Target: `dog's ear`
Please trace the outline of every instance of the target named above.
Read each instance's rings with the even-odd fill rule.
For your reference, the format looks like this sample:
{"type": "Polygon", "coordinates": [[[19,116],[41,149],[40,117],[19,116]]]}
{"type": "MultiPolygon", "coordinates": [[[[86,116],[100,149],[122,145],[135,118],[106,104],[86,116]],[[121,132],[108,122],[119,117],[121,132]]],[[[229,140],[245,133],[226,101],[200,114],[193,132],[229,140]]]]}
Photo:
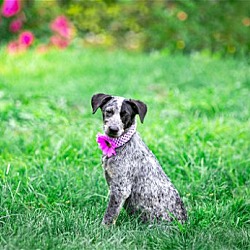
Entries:
{"type": "Polygon", "coordinates": [[[143,123],[145,116],[147,112],[147,108],[146,104],[145,104],[142,102],[138,100],[129,99],[129,102],[131,105],[136,114],[138,114],[140,118],[141,123],[143,123]]]}
{"type": "Polygon", "coordinates": [[[111,99],[112,99],[112,96],[111,95],[107,95],[102,93],[98,93],[100,94],[96,94],[92,96],[91,102],[93,113],[94,114],[97,110],[98,108],[102,106],[106,103],[111,99]]]}

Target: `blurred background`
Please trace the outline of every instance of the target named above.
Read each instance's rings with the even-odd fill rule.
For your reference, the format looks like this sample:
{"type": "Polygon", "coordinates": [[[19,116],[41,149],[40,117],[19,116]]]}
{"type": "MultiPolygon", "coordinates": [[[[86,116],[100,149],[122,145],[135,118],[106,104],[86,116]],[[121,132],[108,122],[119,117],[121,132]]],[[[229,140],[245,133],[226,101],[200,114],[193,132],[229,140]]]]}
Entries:
{"type": "Polygon", "coordinates": [[[163,1],[139,0],[128,1],[118,0],[85,1],[73,0],[52,0],[48,1],[28,0],[0,0],[1,11],[0,22],[0,44],[7,47],[8,52],[13,53],[19,52],[31,47],[35,47],[40,51],[45,51],[51,47],[63,49],[71,45],[101,47],[112,49],[119,48],[136,51],[145,51],[160,50],[167,53],[174,53],[178,52],[187,53],[199,51],[216,53],[220,55],[249,55],[250,47],[250,12],[249,1],[223,0],[198,1],[192,0],[167,0],[163,1]]]}

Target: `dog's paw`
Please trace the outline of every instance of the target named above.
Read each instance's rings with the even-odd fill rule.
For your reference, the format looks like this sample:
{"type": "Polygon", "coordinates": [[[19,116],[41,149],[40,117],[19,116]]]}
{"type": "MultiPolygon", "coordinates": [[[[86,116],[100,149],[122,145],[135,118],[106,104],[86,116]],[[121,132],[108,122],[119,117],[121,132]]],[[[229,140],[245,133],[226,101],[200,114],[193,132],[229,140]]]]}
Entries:
{"type": "Polygon", "coordinates": [[[103,219],[102,224],[101,222],[102,226],[103,226],[107,228],[111,227],[111,226],[115,225],[116,221],[117,220],[113,220],[113,221],[103,219]]]}
{"type": "Polygon", "coordinates": [[[112,224],[111,225],[107,223],[106,223],[103,221],[102,220],[101,226],[105,228],[110,228],[110,227],[112,224]]]}

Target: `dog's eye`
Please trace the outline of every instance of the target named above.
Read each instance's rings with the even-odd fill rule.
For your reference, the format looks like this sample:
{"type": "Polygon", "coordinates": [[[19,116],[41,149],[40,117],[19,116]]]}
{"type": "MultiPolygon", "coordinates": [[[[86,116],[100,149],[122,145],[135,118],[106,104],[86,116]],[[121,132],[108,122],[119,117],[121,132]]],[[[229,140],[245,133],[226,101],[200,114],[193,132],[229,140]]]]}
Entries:
{"type": "Polygon", "coordinates": [[[113,110],[106,110],[106,114],[109,115],[113,115],[114,111],[113,113],[113,110]]]}
{"type": "Polygon", "coordinates": [[[125,111],[123,111],[120,113],[121,117],[127,116],[125,115],[129,114],[125,111]]]}

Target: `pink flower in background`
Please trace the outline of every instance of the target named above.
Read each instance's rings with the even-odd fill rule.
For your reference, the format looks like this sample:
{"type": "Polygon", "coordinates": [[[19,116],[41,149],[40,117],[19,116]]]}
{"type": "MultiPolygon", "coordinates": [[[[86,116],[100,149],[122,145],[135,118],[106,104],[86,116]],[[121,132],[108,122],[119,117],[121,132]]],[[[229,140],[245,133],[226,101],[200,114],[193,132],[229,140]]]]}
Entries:
{"type": "Polygon", "coordinates": [[[19,35],[18,40],[10,42],[7,46],[7,52],[11,54],[17,54],[26,51],[28,47],[30,47],[34,40],[34,36],[32,32],[28,31],[24,31],[19,35]]]}
{"type": "Polygon", "coordinates": [[[14,41],[10,42],[7,46],[7,49],[8,53],[13,54],[19,54],[17,53],[24,52],[26,49],[27,48],[23,45],[18,42],[20,41],[14,41]]]}
{"type": "Polygon", "coordinates": [[[72,31],[70,23],[66,17],[64,16],[59,16],[53,21],[52,22],[50,26],[51,30],[58,33],[59,34],[63,37],[69,39],[71,36],[72,31]]]}
{"type": "Polygon", "coordinates": [[[14,42],[10,42],[7,46],[7,50],[9,53],[13,53],[17,52],[19,44],[17,41],[12,41],[14,42]]]}
{"type": "Polygon", "coordinates": [[[19,31],[22,27],[23,23],[21,19],[17,19],[13,20],[10,24],[9,28],[11,32],[15,33],[19,31]]]}
{"type": "Polygon", "coordinates": [[[69,43],[69,41],[67,39],[63,38],[58,35],[55,35],[50,38],[51,44],[60,49],[64,49],[64,48],[68,47],[69,43]]]}
{"type": "Polygon", "coordinates": [[[21,5],[20,0],[4,0],[2,8],[2,15],[6,17],[10,17],[16,14],[20,11],[21,7],[21,5]]]}
{"type": "Polygon", "coordinates": [[[60,49],[64,49],[64,48],[68,47],[73,37],[73,26],[65,16],[59,16],[51,22],[50,27],[54,34],[50,39],[51,44],[56,47],[60,49]]]}
{"type": "Polygon", "coordinates": [[[28,31],[25,31],[21,33],[19,37],[19,43],[27,47],[28,47],[32,44],[34,40],[34,36],[32,32],[28,31]]]}

